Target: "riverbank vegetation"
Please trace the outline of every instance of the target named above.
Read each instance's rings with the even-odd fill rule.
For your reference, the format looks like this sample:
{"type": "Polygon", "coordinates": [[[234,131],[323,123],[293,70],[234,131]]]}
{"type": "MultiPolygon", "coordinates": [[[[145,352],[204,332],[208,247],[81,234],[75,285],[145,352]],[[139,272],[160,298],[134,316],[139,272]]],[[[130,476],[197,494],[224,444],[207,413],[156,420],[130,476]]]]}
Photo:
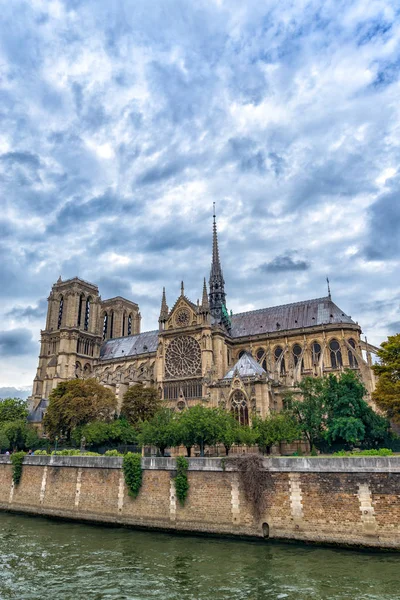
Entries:
{"type": "MultiPolygon", "coordinates": [[[[283,410],[270,413],[263,418],[257,413],[250,415],[250,423],[245,425],[239,423],[231,411],[220,408],[209,408],[205,402],[180,411],[165,408],[156,389],[138,384],[131,386],[124,395],[120,411],[115,395],[94,379],[62,381],[50,395],[49,407],[44,418],[45,439],[40,439],[35,429],[27,423],[27,411],[25,402],[14,399],[0,400],[0,446],[14,451],[47,447],[48,452],[69,453],[105,454],[109,456],[119,456],[131,451],[140,452],[143,447],[156,449],[160,456],[169,455],[172,448],[185,447],[188,458],[194,453],[201,456],[219,453],[228,456],[234,447],[257,449],[261,454],[268,455],[282,444],[299,443],[297,456],[307,448],[312,455],[322,454],[349,455],[353,450],[360,454],[366,450],[371,455],[384,455],[385,449],[389,452],[399,445],[398,437],[391,431],[388,418],[374,411],[366,401],[366,391],[356,371],[346,370],[338,376],[318,377],[305,377],[298,387],[285,395],[283,410]]],[[[390,400],[381,396],[380,407],[387,407],[387,414],[394,418],[397,408],[395,398],[398,384],[396,372],[400,371],[400,336],[392,336],[382,347],[381,365],[377,368],[381,376],[392,384],[390,400]]]]}

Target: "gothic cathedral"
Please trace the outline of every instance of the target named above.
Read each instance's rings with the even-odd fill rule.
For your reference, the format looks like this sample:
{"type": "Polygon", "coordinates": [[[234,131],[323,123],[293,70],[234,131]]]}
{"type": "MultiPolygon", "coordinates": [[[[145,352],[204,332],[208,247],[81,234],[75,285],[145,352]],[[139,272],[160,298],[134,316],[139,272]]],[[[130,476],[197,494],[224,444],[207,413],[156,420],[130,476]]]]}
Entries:
{"type": "Polygon", "coordinates": [[[361,328],[332,301],[330,293],[325,297],[235,314],[229,313],[226,306],[225,286],[219,253],[216,221],[214,213],[213,226],[212,259],[208,291],[204,279],[201,302],[194,303],[185,295],[183,282],[180,295],[172,307],[168,307],[164,288],[162,296],[158,330],[141,332],[139,305],[119,296],[102,301],[97,286],[76,277],[65,281],[60,278],[53,286],[49,296],[46,326],[42,331],[39,361],[31,398],[31,421],[40,422],[48,403],[49,394],[59,382],[75,378],[93,377],[114,391],[121,406],[123,394],[129,386],[139,382],[147,386],[155,386],[168,407],[178,410],[202,402],[211,407],[220,406],[232,411],[241,423],[248,423],[255,414],[265,417],[269,412],[281,410],[283,394],[295,387],[302,377],[334,373],[346,368],[357,369],[369,393],[374,390],[374,378],[371,368],[371,352],[377,349],[361,339],[361,328]]]}

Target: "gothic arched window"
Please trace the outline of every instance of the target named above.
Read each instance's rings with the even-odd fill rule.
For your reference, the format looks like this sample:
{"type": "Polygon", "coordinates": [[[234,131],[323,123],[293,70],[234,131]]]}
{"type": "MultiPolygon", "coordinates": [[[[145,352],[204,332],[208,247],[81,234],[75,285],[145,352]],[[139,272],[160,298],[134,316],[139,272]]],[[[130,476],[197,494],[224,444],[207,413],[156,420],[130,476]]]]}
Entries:
{"type": "Polygon", "coordinates": [[[312,347],[312,357],[313,365],[315,366],[319,365],[319,363],[321,355],[321,350],[322,352],[321,345],[317,342],[313,342],[312,347]]]}
{"type": "Polygon", "coordinates": [[[109,313],[105,312],[103,320],[103,339],[104,341],[107,337],[108,321],[108,314],[109,313]]]}
{"type": "Polygon", "coordinates": [[[60,296],[59,306],[58,321],[58,329],[60,328],[62,323],[63,309],[64,301],[63,296],[60,296]]]}
{"type": "Polygon", "coordinates": [[[129,314],[128,318],[127,335],[130,336],[132,332],[132,314],[129,314]]]}
{"type": "MultiPolygon", "coordinates": [[[[295,344],[292,349],[292,351],[294,363],[295,368],[296,368],[299,362],[300,358],[302,354],[302,349],[300,345],[299,344],[295,344]]],[[[302,358],[301,360],[301,371],[305,370],[304,369],[304,362],[302,358]]]]}
{"type": "Polygon", "coordinates": [[[256,353],[257,360],[261,365],[264,369],[266,372],[267,368],[266,359],[266,355],[265,351],[261,348],[259,348],[256,353]]]}
{"type": "Polygon", "coordinates": [[[244,355],[246,351],[244,350],[243,350],[239,352],[238,359],[239,359],[244,355]]]}
{"type": "Polygon", "coordinates": [[[81,325],[82,315],[82,307],[84,300],[84,296],[82,293],[79,297],[78,310],[78,318],[77,323],[79,327],[81,325]]]}
{"type": "MultiPolygon", "coordinates": [[[[283,351],[282,347],[278,346],[277,346],[274,351],[275,362],[277,363],[283,353],[283,351]]],[[[285,358],[283,357],[281,358],[280,369],[280,375],[284,375],[286,371],[285,364],[285,358]]]]}
{"type": "Polygon", "coordinates": [[[80,378],[81,377],[82,369],[81,363],[78,360],[75,365],[75,376],[76,378],[80,378]]]}
{"type": "MultiPolygon", "coordinates": [[[[348,352],[348,356],[349,364],[351,368],[358,367],[358,363],[356,358],[353,352],[349,349],[348,352]]],[[[356,349],[356,343],[354,339],[350,338],[348,341],[349,345],[353,348],[356,349]]]]}
{"type": "Polygon", "coordinates": [[[236,390],[233,394],[231,398],[231,411],[234,416],[240,425],[248,425],[249,422],[248,413],[247,401],[244,395],[240,390],[236,390]]]}
{"type": "Polygon", "coordinates": [[[122,318],[122,337],[126,336],[125,335],[126,319],[126,315],[127,314],[123,313],[122,318]]]}
{"type": "Polygon", "coordinates": [[[329,346],[330,350],[331,366],[333,369],[337,369],[343,365],[342,356],[342,355],[339,342],[334,339],[330,341],[329,346]]]}
{"type": "Polygon", "coordinates": [[[89,296],[86,301],[85,309],[85,313],[84,330],[87,331],[88,331],[89,327],[90,317],[90,307],[91,299],[89,296]]]}
{"type": "Polygon", "coordinates": [[[112,339],[113,337],[114,319],[114,314],[113,310],[110,314],[110,323],[109,338],[112,339]]]}

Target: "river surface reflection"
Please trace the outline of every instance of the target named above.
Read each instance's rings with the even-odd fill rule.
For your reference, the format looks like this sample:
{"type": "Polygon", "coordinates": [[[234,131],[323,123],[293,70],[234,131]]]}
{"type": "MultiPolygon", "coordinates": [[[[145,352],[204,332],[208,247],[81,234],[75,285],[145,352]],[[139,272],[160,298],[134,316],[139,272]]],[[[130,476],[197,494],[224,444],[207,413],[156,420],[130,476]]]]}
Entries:
{"type": "Polygon", "coordinates": [[[177,536],[166,534],[47,520],[43,518],[0,513],[0,599],[33,600],[45,599],[78,600],[128,599],[199,600],[245,599],[252,600],[272,599],[277,600],[392,600],[400,598],[400,554],[392,553],[362,552],[308,546],[177,536]]]}

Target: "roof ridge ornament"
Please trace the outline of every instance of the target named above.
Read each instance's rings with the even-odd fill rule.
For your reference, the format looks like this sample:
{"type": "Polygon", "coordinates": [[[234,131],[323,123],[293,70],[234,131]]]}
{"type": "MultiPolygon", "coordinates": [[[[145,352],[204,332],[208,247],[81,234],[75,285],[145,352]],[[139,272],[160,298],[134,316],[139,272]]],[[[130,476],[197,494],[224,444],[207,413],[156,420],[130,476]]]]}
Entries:
{"type": "Polygon", "coordinates": [[[328,298],[331,299],[331,295],[330,284],[329,279],[330,278],[326,277],[328,292],[328,298]]]}

